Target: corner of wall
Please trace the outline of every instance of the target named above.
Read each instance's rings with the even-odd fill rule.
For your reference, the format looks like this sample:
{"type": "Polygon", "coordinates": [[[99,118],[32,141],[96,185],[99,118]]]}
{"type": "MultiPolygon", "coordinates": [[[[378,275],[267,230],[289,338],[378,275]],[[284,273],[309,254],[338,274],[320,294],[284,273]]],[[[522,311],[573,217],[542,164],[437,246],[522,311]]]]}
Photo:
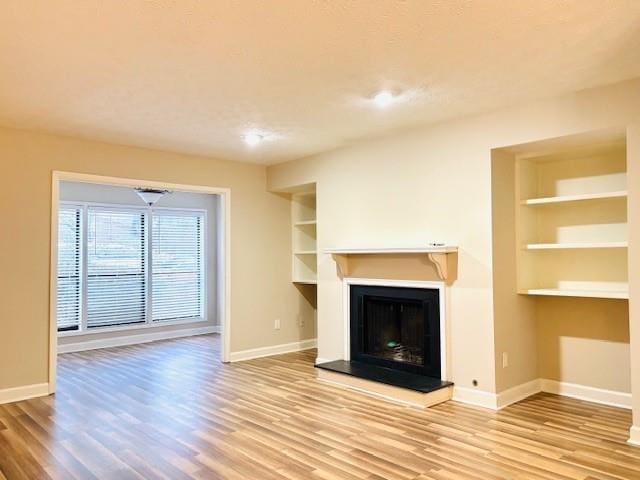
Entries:
{"type": "Polygon", "coordinates": [[[503,395],[507,392],[505,399],[518,394],[523,385],[534,385],[538,377],[535,301],[528,298],[521,298],[517,292],[517,241],[516,222],[517,213],[516,198],[516,160],[514,155],[501,149],[492,149],[491,154],[491,191],[492,199],[491,210],[492,232],[492,287],[493,301],[495,390],[503,395]],[[503,366],[503,354],[507,356],[508,366],[503,366]]]}

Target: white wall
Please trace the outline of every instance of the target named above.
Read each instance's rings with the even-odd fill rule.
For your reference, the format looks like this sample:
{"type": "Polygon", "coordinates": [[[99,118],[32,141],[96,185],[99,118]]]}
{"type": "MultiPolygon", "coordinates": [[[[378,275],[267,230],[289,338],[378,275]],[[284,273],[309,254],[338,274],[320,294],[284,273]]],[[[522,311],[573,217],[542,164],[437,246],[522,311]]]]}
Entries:
{"type": "MultiPolygon", "coordinates": [[[[176,192],[163,196],[153,207],[184,208],[191,208],[207,210],[206,248],[206,271],[207,301],[206,322],[186,322],[180,325],[160,325],[152,329],[154,333],[167,332],[174,332],[194,328],[218,326],[220,322],[218,308],[217,290],[216,221],[218,204],[219,200],[217,195],[176,192]]],[[[145,207],[146,205],[133,189],[115,186],[101,185],[76,182],[60,182],[60,201],[85,202],[145,207]]],[[[60,337],[58,344],[63,347],[76,344],[80,342],[92,342],[96,340],[113,339],[145,333],[150,333],[149,329],[133,328],[114,332],[100,332],[60,337]]]]}
{"type": "MultiPolygon", "coordinates": [[[[487,392],[500,392],[535,378],[538,372],[532,318],[521,319],[527,328],[515,328],[507,310],[517,303],[517,299],[494,298],[494,275],[501,275],[500,268],[494,271],[492,217],[492,149],[631,124],[640,120],[640,78],[617,84],[395,134],[307,158],[269,167],[269,187],[276,191],[298,184],[317,183],[319,251],[328,247],[363,246],[419,245],[431,241],[440,241],[459,246],[458,279],[450,288],[449,309],[451,329],[452,379],[458,387],[474,388],[473,379],[478,381],[477,389],[487,392]],[[509,352],[510,366],[505,369],[497,360],[500,352],[509,352]]],[[[318,349],[321,358],[340,358],[343,333],[341,327],[342,295],[334,261],[329,254],[319,257],[318,312],[318,349]]],[[[503,288],[502,294],[516,296],[515,288],[503,288]]],[[[630,210],[630,222],[640,222],[630,210]]],[[[630,152],[629,162],[638,162],[630,152]]],[[[504,287],[509,278],[499,279],[504,287]]],[[[630,275],[640,275],[636,268],[630,275]]]]}

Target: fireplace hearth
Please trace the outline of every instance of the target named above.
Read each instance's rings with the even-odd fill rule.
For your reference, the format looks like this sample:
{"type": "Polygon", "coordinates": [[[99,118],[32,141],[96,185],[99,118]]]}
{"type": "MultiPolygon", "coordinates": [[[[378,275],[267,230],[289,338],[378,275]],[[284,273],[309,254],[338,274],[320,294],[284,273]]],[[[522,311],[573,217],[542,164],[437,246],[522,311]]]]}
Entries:
{"type": "Polygon", "coordinates": [[[417,392],[410,401],[426,406],[450,399],[453,384],[443,378],[441,359],[441,331],[440,288],[420,288],[412,286],[393,286],[349,283],[348,319],[349,335],[349,359],[318,363],[319,377],[349,387],[405,401],[407,394],[386,390],[377,384],[385,384],[392,387],[400,387],[400,391],[410,391],[417,392]]]}

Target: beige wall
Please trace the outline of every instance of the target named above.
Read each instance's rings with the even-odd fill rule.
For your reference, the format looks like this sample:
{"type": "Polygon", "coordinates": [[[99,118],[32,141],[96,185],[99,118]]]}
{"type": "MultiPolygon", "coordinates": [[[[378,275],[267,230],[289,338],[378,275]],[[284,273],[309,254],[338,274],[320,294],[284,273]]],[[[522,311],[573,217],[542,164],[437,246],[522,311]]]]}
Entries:
{"type": "Polygon", "coordinates": [[[495,364],[496,372],[496,391],[500,392],[508,388],[539,378],[538,371],[536,305],[536,298],[516,294],[517,288],[516,245],[517,245],[515,225],[516,221],[515,160],[514,156],[494,149],[492,153],[492,247],[493,263],[492,267],[493,283],[495,364]],[[507,355],[508,367],[503,367],[503,354],[507,355]]]}
{"type": "MultiPolygon", "coordinates": [[[[517,303],[512,269],[505,272],[493,268],[493,247],[509,240],[508,235],[492,237],[492,149],[599,129],[628,125],[640,116],[640,78],[630,81],[389,136],[308,158],[269,167],[269,188],[275,190],[297,184],[317,182],[319,249],[343,246],[375,246],[424,244],[429,241],[442,241],[459,246],[458,279],[450,289],[450,306],[453,381],[459,386],[472,388],[472,379],[479,380],[478,389],[491,392],[506,390],[536,375],[535,336],[530,317],[515,319],[508,313],[517,303]],[[503,351],[508,351],[511,366],[504,370],[498,359],[503,351]],[[510,298],[493,297],[494,280],[497,290],[510,298]]],[[[341,291],[333,260],[327,255],[321,255],[318,291],[318,341],[320,358],[340,358],[342,341],[341,318],[341,291]]],[[[493,213],[509,217],[512,212],[499,210],[493,213]]],[[[630,222],[639,222],[640,214],[633,217],[630,210],[630,222]]]]}
{"type": "Polygon", "coordinates": [[[113,145],[0,128],[0,162],[3,185],[0,191],[0,217],[2,221],[0,240],[0,363],[0,389],[47,382],[49,311],[50,227],[52,171],[57,170],[178,183],[229,187],[231,191],[231,352],[313,338],[313,317],[307,301],[290,282],[291,262],[290,205],[286,198],[266,192],[266,170],[261,166],[113,145]],[[299,312],[309,316],[302,328],[298,326],[297,317],[299,312]],[[272,329],[276,318],[281,318],[282,328],[278,331],[272,329]]]}
{"type": "Polygon", "coordinates": [[[607,299],[548,297],[536,297],[538,324],[538,352],[539,376],[543,378],[622,392],[631,392],[630,379],[629,320],[629,311],[628,302],[623,300],[607,299]]]}

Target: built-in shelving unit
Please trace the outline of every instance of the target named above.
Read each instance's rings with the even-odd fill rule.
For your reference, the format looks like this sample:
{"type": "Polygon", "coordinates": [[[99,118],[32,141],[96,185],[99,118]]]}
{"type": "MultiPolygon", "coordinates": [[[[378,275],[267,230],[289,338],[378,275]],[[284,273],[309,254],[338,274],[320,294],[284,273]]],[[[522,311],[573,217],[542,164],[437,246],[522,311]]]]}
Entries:
{"type": "Polygon", "coordinates": [[[521,151],[516,156],[516,200],[518,293],[532,295],[628,299],[627,260],[627,197],[625,140],[620,138],[609,141],[552,149],[544,149],[533,152],[521,151]]]}
{"type": "Polygon", "coordinates": [[[317,238],[316,203],[316,195],[314,187],[307,187],[304,191],[293,193],[291,197],[292,213],[292,253],[293,257],[292,264],[292,281],[295,283],[312,285],[317,284],[317,238]]]}

